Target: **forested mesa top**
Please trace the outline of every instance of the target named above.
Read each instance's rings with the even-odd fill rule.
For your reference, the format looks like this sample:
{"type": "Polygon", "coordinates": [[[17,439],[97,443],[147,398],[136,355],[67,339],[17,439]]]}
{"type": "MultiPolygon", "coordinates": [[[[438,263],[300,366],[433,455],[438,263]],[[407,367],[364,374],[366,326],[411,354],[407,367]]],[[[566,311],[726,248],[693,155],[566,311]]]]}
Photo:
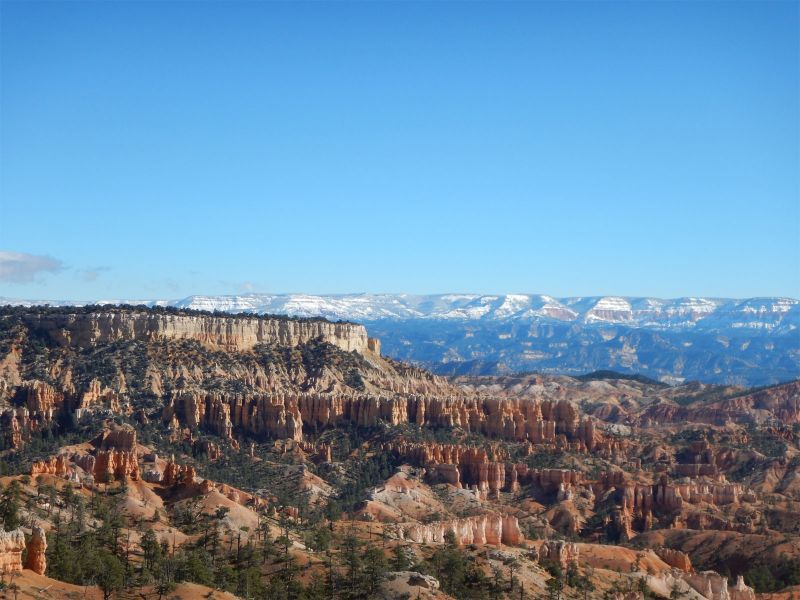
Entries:
{"type": "Polygon", "coordinates": [[[59,345],[83,347],[122,340],[154,341],[160,339],[192,339],[210,347],[232,350],[247,350],[258,344],[275,344],[293,346],[320,338],[347,351],[364,352],[370,348],[377,349],[377,344],[370,345],[365,327],[348,321],[333,322],[320,318],[305,319],[275,315],[240,315],[163,307],[127,306],[94,306],[81,307],[0,307],[0,315],[8,327],[10,321],[16,321],[59,345]]]}

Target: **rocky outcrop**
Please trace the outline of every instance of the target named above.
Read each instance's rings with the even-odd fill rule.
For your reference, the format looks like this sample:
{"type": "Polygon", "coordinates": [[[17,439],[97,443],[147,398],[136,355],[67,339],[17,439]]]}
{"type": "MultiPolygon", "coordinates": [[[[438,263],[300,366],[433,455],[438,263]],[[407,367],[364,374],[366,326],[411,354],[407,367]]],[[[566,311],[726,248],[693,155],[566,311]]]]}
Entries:
{"type": "Polygon", "coordinates": [[[33,478],[39,475],[51,475],[64,478],[70,475],[72,471],[69,457],[62,454],[45,459],[33,462],[31,468],[30,473],[33,478]]]}
{"type": "Polygon", "coordinates": [[[27,555],[25,568],[30,569],[40,575],[44,575],[46,568],[46,557],[47,541],[45,532],[40,526],[36,525],[32,529],[32,535],[27,545],[27,555]]]}
{"type": "Polygon", "coordinates": [[[513,516],[507,516],[495,514],[482,515],[426,524],[402,525],[399,531],[399,538],[418,543],[445,543],[448,532],[452,532],[457,544],[492,545],[504,544],[509,545],[519,545],[524,539],[517,518],[513,516]]]}
{"type": "Polygon", "coordinates": [[[800,423],[800,379],[792,382],[758,391],[720,402],[719,407],[726,411],[739,412],[766,411],[779,421],[785,424],[800,423]]]}
{"type": "Polygon", "coordinates": [[[76,468],[90,476],[94,482],[108,483],[116,481],[140,480],[140,472],[138,456],[136,450],[136,431],[129,427],[117,427],[102,432],[90,442],[95,448],[92,453],[76,452],[63,453],[46,459],[33,462],[30,472],[31,476],[50,475],[80,481],[76,468]]]}
{"type": "Polygon", "coordinates": [[[713,571],[704,571],[702,572],[684,575],[683,578],[692,588],[705,598],[709,600],[755,600],[755,595],[754,590],[745,584],[742,576],[738,576],[736,585],[732,588],[729,588],[727,578],[713,571]]]}
{"type": "Polygon", "coordinates": [[[629,539],[635,529],[641,531],[651,528],[658,516],[677,518],[683,509],[695,505],[710,505],[716,507],[735,505],[753,499],[752,493],[738,483],[727,482],[723,478],[717,481],[705,479],[686,479],[676,482],[670,482],[664,474],[655,485],[643,484],[627,481],[623,472],[604,473],[592,486],[596,495],[600,496],[612,489],[616,490],[618,507],[613,516],[613,523],[621,540],[629,539]]]}
{"type": "Polygon", "coordinates": [[[124,377],[120,371],[118,374],[119,380],[116,389],[103,386],[99,379],[95,378],[90,381],[88,386],[75,400],[73,408],[76,418],[79,420],[85,416],[88,412],[102,410],[109,411],[114,414],[121,414],[122,408],[120,397],[120,392],[125,390],[125,384],[124,377]]]}
{"type": "MultiPolygon", "coordinates": [[[[25,315],[25,321],[28,326],[60,346],[90,347],[98,344],[122,341],[193,340],[211,348],[229,350],[248,350],[259,344],[275,344],[285,346],[296,346],[319,338],[348,351],[366,352],[370,350],[366,329],[360,325],[342,322],[335,323],[319,319],[302,320],[298,319],[242,316],[169,314],[135,309],[121,310],[105,310],[47,313],[35,312],[25,315]]],[[[373,344],[372,351],[380,349],[373,344]]]]}
{"type": "Polygon", "coordinates": [[[26,441],[30,440],[32,435],[53,424],[55,417],[65,404],[65,394],[47,383],[37,380],[23,381],[20,386],[15,389],[14,407],[4,410],[0,416],[0,424],[7,446],[13,448],[21,448],[26,441]]]}
{"type": "MultiPolygon", "coordinates": [[[[315,429],[344,425],[373,426],[382,421],[393,425],[412,423],[422,426],[458,427],[493,437],[536,443],[545,443],[560,447],[586,450],[595,446],[597,436],[592,421],[581,421],[574,406],[569,402],[544,403],[466,396],[442,397],[399,393],[388,396],[364,394],[278,392],[266,394],[234,395],[187,390],[173,393],[162,413],[163,422],[170,422],[173,416],[189,428],[203,428],[225,437],[231,437],[234,429],[255,435],[301,440],[303,426],[315,429]]],[[[452,456],[457,459],[458,451],[452,456]]]]}
{"type": "Polygon", "coordinates": [[[30,421],[28,417],[28,413],[26,409],[9,409],[0,413],[0,428],[5,446],[12,449],[17,449],[21,447],[26,440],[30,439],[30,421]]]}
{"type": "Polygon", "coordinates": [[[188,485],[195,483],[196,473],[194,468],[190,465],[183,465],[176,463],[173,455],[165,467],[162,476],[161,483],[166,486],[173,486],[181,484],[188,485]]]}
{"type": "Polygon", "coordinates": [[[577,563],[579,556],[579,549],[577,544],[560,540],[548,540],[543,543],[539,550],[539,562],[559,565],[562,569],[566,569],[570,563],[577,563]]]}
{"type": "Polygon", "coordinates": [[[562,500],[572,493],[572,488],[583,481],[582,475],[576,471],[557,469],[534,470],[521,463],[504,462],[508,457],[507,449],[499,445],[495,445],[489,449],[453,444],[441,444],[409,442],[403,439],[384,445],[384,449],[413,464],[425,467],[433,481],[448,483],[458,488],[470,488],[476,490],[484,498],[496,498],[500,491],[514,492],[518,490],[521,483],[532,483],[547,491],[563,495],[562,500]]]}
{"type": "Polygon", "coordinates": [[[694,570],[691,563],[690,557],[685,553],[678,550],[662,547],[655,550],[656,555],[660,558],[667,564],[674,568],[676,568],[687,573],[692,573],[694,570]]]}
{"type": "Polygon", "coordinates": [[[192,452],[193,456],[205,456],[210,461],[214,461],[218,459],[223,455],[219,445],[209,440],[195,440],[192,445],[192,452]]]}
{"type": "Polygon", "coordinates": [[[744,424],[755,421],[762,422],[773,419],[789,425],[800,422],[800,380],[780,385],[774,386],[749,394],[742,394],[713,403],[701,403],[697,405],[681,406],[663,403],[656,404],[641,415],[640,421],[644,423],[671,423],[690,422],[723,425],[729,422],[744,424]]]}
{"type": "Polygon", "coordinates": [[[22,396],[24,405],[31,414],[42,415],[46,420],[50,420],[55,413],[64,403],[64,393],[55,389],[55,388],[47,383],[36,380],[24,382],[20,387],[17,392],[18,397],[22,396]]]}
{"type": "Polygon", "coordinates": [[[636,534],[633,527],[633,519],[630,512],[627,508],[623,507],[614,510],[612,514],[611,523],[615,538],[622,542],[626,542],[632,539],[636,534]]]}
{"type": "Polygon", "coordinates": [[[25,537],[22,529],[17,529],[9,532],[0,531],[0,574],[14,573],[22,570],[22,553],[25,548],[25,537]]]}
{"type": "Polygon", "coordinates": [[[136,449],[137,443],[137,437],[136,430],[128,426],[123,426],[110,429],[105,429],[96,437],[91,442],[92,445],[101,450],[111,450],[109,449],[121,450],[130,452],[136,449]]]}
{"type": "Polygon", "coordinates": [[[756,600],[756,595],[754,589],[749,586],[747,586],[742,575],[738,575],[736,583],[733,588],[729,589],[730,596],[731,600],[756,600]]]}
{"type": "Polygon", "coordinates": [[[35,433],[54,425],[56,418],[65,411],[72,413],[78,421],[88,412],[100,410],[110,414],[119,414],[123,412],[118,392],[109,388],[102,387],[98,379],[93,379],[85,390],[78,394],[70,381],[60,390],[47,383],[37,380],[25,381],[15,390],[14,407],[6,410],[0,416],[0,425],[11,448],[19,448],[35,433]]]}
{"type": "Polygon", "coordinates": [[[94,458],[94,466],[92,470],[95,481],[107,483],[114,481],[126,481],[131,480],[135,481],[140,479],[140,473],[138,459],[135,452],[118,450],[110,450],[106,451],[98,451],[94,458]]]}

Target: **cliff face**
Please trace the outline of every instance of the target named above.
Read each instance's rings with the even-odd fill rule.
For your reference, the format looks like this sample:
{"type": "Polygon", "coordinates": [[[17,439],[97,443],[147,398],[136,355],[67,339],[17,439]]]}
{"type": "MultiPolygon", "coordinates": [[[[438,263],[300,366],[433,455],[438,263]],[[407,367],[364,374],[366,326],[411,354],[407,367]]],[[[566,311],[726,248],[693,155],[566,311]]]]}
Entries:
{"type": "MultiPolygon", "coordinates": [[[[517,492],[522,484],[533,484],[550,494],[556,492],[565,497],[570,494],[573,487],[584,482],[580,472],[563,469],[530,469],[526,464],[508,462],[508,451],[498,445],[489,452],[485,449],[453,444],[415,443],[400,439],[385,445],[384,449],[405,460],[426,468],[429,478],[435,482],[447,483],[457,488],[469,488],[477,491],[482,498],[497,498],[500,492],[517,492]]],[[[569,443],[571,448],[586,447],[580,437],[569,443]]]]}
{"type": "Polygon", "coordinates": [[[184,315],[131,311],[110,311],[106,312],[74,313],[68,312],[52,314],[34,313],[25,316],[25,324],[49,337],[52,341],[62,346],[89,347],[104,343],[135,340],[149,342],[162,339],[175,340],[194,340],[208,347],[227,350],[248,350],[259,344],[275,344],[285,346],[295,346],[320,338],[346,351],[366,352],[378,350],[379,346],[374,343],[370,346],[365,327],[350,323],[335,323],[318,320],[298,320],[239,317],[234,318],[203,315],[184,315]]]}
{"type": "Polygon", "coordinates": [[[504,439],[571,448],[584,451],[595,446],[597,436],[592,420],[582,421],[575,407],[567,402],[545,402],[504,400],[467,394],[448,396],[397,393],[389,396],[366,394],[277,392],[266,394],[241,395],[192,391],[174,393],[165,406],[162,415],[163,422],[170,422],[175,417],[183,425],[193,428],[202,428],[230,438],[234,429],[256,435],[303,440],[303,425],[316,430],[341,425],[374,426],[380,421],[395,425],[411,423],[424,427],[459,427],[467,431],[504,439]]]}
{"type": "Polygon", "coordinates": [[[27,547],[27,557],[25,567],[32,570],[38,574],[43,575],[46,569],[46,555],[47,543],[45,530],[36,524],[32,529],[32,535],[27,547]]]}
{"type": "Polygon", "coordinates": [[[444,543],[448,532],[453,533],[457,544],[494,545],[504,544],[509,545],[519,545],[524,539],[516,517],[493,514],[485,514],[466,518],[427,524],[415,524],[400,528],[399,537],[418,543],[444,543]]]}
{"type": "Polygon", "coordinates": [[[22,552],[25,548],[25,536],[21,529],[10,531],[0,531],[0,573],[14,573],[22,570],[22,552]]]}
{"type": "MultiPolygon", "coordinates": [[[[26,548],[25,535],[21,528],[11,531],[0,531],[0,572],[4,577],[8,574],[19,572],[23,570],[22,553],[26,548]]],[[[27,556],[25,566],[40,575],[44,574],[46,567],[46,560],[45,553],[47,546],[45,530],[35,524],[32,528],[32,535],[27,545],[27,556]]]]}

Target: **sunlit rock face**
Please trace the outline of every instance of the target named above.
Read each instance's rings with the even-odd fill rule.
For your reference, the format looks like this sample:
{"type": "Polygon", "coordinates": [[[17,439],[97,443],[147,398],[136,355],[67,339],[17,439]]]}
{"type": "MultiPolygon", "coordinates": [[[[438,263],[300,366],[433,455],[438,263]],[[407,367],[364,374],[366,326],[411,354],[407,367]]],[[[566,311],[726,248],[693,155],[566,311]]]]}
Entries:
{"type": "Polygon", "coordinates": [[[415,524],[401,527],[399,531],[400,538],[417,543],[445,543],[448,534],[452,533],[457,544],[492,545],[516,545],[525,540],[516,517],[493,514],[482,515],[426,524],[415,524]]]}
{"type": "Polygon", "coordinates": [[[32,534],[27,546],[27,555],[25,568],[30,569],[40,575],[45,573],[47,563],[46,558],[47,541],[44,529],[37,525],[32,528],[32,534]]]}
{"type": "Polygon", "coordinates": [[[17,529],[9,532],[0,531],[0,573],[14,573],[22,570],[22,553],[25,548],[25,537],[22,529],[17,529]]]}
{"type": "Polygon", "coordinates": [[[229,350],[247,350],[258,344],[272,344],[295,346],[317,339],[322,339],[347,351],[367,352],[379,349],[375,342],[370,350],[366,329],[362,326],[351,323],[334,323],[322,320],[305,320],[275,319],[239,316],[235,318],[219,316],[167,314],[138,311],[111,311],[84,313],[66,312],[62,314],[33,314],[26,316],[26,323],[42,332],[59,345],[85,347],[108,342],[137,340],[146,342],[162,339],[176,339],[194,340],[210,347],[229,350]]]}

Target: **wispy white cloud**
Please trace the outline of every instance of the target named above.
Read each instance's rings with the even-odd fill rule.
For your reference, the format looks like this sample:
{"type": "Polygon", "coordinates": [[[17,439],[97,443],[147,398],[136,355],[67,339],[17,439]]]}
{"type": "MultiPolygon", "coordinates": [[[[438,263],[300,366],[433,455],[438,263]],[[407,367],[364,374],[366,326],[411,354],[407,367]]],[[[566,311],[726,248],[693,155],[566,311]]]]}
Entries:
{"type": "Polygon", "coordinates": [[[26,283],[36,280],[40,275],[56,273],[65,268],[63,262],[50,256],[7,251],[0,251],[0,281],[16,283],[26,283]]]}

